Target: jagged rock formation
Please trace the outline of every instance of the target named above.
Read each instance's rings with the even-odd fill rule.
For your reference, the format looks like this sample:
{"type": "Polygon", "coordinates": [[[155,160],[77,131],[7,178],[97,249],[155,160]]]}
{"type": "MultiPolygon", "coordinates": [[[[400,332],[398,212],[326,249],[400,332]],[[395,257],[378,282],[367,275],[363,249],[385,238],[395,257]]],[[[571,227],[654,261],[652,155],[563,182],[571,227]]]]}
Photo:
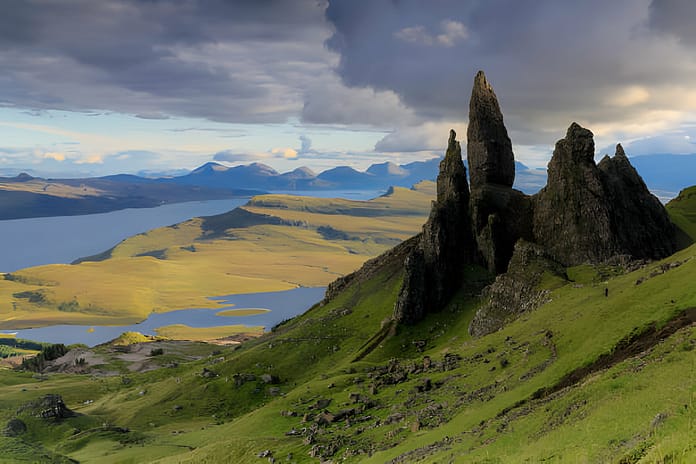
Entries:
{"type": "Polygon", "coordinates": [[[461,278],[464,264],[474,262],[475,256],[469,216],[469,192],[465,169],[461,155],[461,147],[456,138],[456,133],[451,129],[446,154],[440,165],[440,172],[437,179],[437,199],[433,204],[429,218],[425,225],[417,247],[405,260],[406,272],[405,280],[395,306],[395,319],[406,323],[419,321],[426,312],[442,307],[462,285],[461,278]]]}
{"type": "Polygon", "coordinates": [[[618,144],[613,159],[606,155],[598,165],[607,193],[612,213],[612,227],[619,243],[622,248],[620,252],[636,258],[659,259],[673,254],[677,248],[676,230],[666,210],[658,199],[650,193],[643,180],[631,164],[624,151],[622,146],[618,144]]]}
{"type": "Polygon", "coordinates": [[[470,169],[471,189],[471,220],[478,250],[483,263],[491,272],[498,273],[504,272],[512,255],[515,242],[522,237],[531,240],[531,203],[526,195],[512,188],[515,176],[515,164],[512,146],[505,127],[501,110],[492,87],[488,82],[484,73],[480,70],[475,77],[470,102],[467,138],[467,155],[470,169]]]}
{"type": "Polygon", "coordinates": [[[470,169],[471,193],[467,181],[459,144],[451,130],[446,157],[440,165],[437,197],[428,220],[405,260],[405,278],[394,310],[394,320],[405,323],[415,323],[427,313],[442,309],[457,291],[467,284],[463,280],[463,268],[470,264],[481,265],[499,276],[485,293],[489,301],[480,310],[470,328],[471,334],[480,335],[496,330],[519,313],[535,307],[543,301],[543,294],[536,290],[542,275],[548,273],[563,276],[563,267],[584,263],[599,263],[618,257],[625,259],[658,259],[676,252],[676,230],[663,206],[648,190],[619,145],[613,158],[606,157],[595,165],[593,133],[575,123],[571,124],[564,139],[558,141],[548,168],[548,184],[537,194],[530,197],[512,188],[515,173],[513,152],[497,99],[483,72],[479,72],[474,81],[470,106],[467,150],[470,169]]]}
{"type": "Polygon", "coordinates": [[[486,184],[497,184],[509,187],[513,185],[515,173],[515,167],[511,141],[504,126],[502,113],[499,106],[497,98],[483,71],[479,71],[475,77],[470,101],[469,116],[469,123],[467,133],[467,157],[469,165],[472,190],[486,184]]]}
{"type": "Polygon", "coordinates": [[[534,197],[534,240],[544,246],[555,259],[568,266],[589,262],[601,262],[617,255],[626,255],[636,258],[658,259],[676,252],[675,229],[661,203],[650,192],[625,155],[623,149],[619,144],[614,158],[604,157],[599,166],[594,163],[593,133],[574,122],[569,128],[565,138],[558,141],[548,168],[548,185],[534,197]]]}
{"type": "Polygon", "coordinates": [[[594,144],[592,132],[573,122],[568,130],[565,138],[558,141],[551,160],[548,165],[548,176],[547,185],[534,197],[534,233],[535,241],[545,247],[554,258],[567,265],[573,265],[585,262],[596,262],[608,259],[617,248],[616,238],[612,233],[609,205],[600,172],[594,161],[594,144]]]}

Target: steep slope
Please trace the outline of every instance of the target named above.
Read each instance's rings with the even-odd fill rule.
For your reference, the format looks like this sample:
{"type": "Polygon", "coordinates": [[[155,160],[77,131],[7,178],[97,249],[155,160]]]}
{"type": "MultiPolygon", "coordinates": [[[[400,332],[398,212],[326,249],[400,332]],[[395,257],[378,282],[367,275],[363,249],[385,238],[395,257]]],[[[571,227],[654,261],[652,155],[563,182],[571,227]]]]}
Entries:
{"type": "Polygon", "coordinates": [[[696,241],[696,186],[692,186],[681,191],[678,196],[669,202],[666,206],[671,218],[674,222],[692,241],[696,241]]]}

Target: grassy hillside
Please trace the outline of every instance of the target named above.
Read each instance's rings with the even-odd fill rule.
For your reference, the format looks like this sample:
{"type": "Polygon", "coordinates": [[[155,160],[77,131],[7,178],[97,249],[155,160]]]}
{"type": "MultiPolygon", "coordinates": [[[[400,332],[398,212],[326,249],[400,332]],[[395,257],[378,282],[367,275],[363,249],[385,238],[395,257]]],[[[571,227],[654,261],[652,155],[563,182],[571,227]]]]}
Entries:
{"type": "MultiPolygon", "coordinates": [[[[224,348],[213,356],[152,371],[101,377],[52,374],[46,381],[20,372],[0,375],[0,419],[5,422],[16,416],[25,421],[29,431],[18,438],[0,438],[3,456],[14,461],[27,456],[68,456],[81,462],[132,462],[189,463],[257,462],[267,449],[279,462],[319,462],[320,458],[349,462],[695,462],[696,443],[693,439],[696,420],[696,288],[692,285],[696,270],[696,245],[676,255],[626,274],[614,268],[616,276],[606,280],[607,270],[588,266],[572,269],[573,282],[555,282],[550,302],[491,335],[473,340],[465,331],[479,300],[459,294],[448,308],[410,328],[394,328],[387,321],[402,279],[401,252],[386,259],[373,273],[361,274],[328,303],[276,328],[273,332],[236,348],[224,348]],[[83,415],[51,424],[17,411],[17,406],[48,393],[61,393],[67,405],[83,415]]],[[[482,271],[471,268],[467,279],[481,279],[482,271]]]]}
{"type": "Polygon", "coordinates": [[[676,198],[667,203],[666,207],[673,222],[686,233],[688,234],[693,241],[696,241],[696,185],[695,186],[682,190],[676,198]]]}
{"type": "Polygon", "coordinates": [[[26,269],[7,275],[0,282],[0,329],[50,325],[58,322],[87,325],[132,323],[146,318],[150,313],[189,308],[216,308],[222,303],[207,298],[227,294],[286,290],[300,286],[323,286],[358,267],[367,259],[381,253],[420,230],[434,194],[434,184],[426,181],[412,189],[396,188],[388,195],[369,201],[332,200],[278,195],[257,197],[247,206],[222,215],[195,219],[135,236],[122,242],[107,252],[74,265],[50,265],[26,269]]]}

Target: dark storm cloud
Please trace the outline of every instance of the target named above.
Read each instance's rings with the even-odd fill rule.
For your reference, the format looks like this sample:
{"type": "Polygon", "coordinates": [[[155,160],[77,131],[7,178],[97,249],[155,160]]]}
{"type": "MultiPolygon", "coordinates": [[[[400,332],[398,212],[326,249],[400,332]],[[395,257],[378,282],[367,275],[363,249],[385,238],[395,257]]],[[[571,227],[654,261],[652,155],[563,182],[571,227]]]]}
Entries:
{"type": "Polygon", "coordinates": [[[650,26],[657,31],[672,35],[687,44],[692,45],[696,44],[696,28],[693,21],[696,17],[696,3],[691,0],[653,0],[650,6],[650,26]]]}
{"type": "Polygon", "coordinates": [[[553,0],[522,1],[518,0],[443,0],[432,2],[409,0],[375,2],[367,0],[332,0],[325,14],[335,27],[335,32],[328,42],[329,47],[340,54],[339,72],[346,85],[394,91],[404,104],[425,120],[449,119],[466,120],[472,79],[478,69],[484,69],[497,92],[514,142],[523,144],[552,143],[572,121],[594,124],[602,133],[617,124],[649,119],[648,111],[684,111],[693,109],[693,101],[675,98],[664,89],[690,85],[696,77],[692,51],[674,44],[655,30],[669,31],[685,42],[696,37],[693,21],[694,2],[669,0],[635,0],[564,2],[553,0]],[[460,32],[451,39],[437,40],[445,31],[444,24],[457,24],[460,32]]]}
{"type": "Polygon", "coordinates": [[[60,2],[37,0],[16,0],[5,6],[0,17],[0,62],[4,71],[0,81],[0,101],[21,107],[70,109],[98,108],[144,115],[170,114],[205,117],[226,121],[282,121],[302,109],[301,93],[291,87],[303,72],[326,66],[328,52],[321,46],[329,31],[323,16],[324,4],[315,0],[251,1],[208,0],[204,1],[71,0],[60,2]]]}

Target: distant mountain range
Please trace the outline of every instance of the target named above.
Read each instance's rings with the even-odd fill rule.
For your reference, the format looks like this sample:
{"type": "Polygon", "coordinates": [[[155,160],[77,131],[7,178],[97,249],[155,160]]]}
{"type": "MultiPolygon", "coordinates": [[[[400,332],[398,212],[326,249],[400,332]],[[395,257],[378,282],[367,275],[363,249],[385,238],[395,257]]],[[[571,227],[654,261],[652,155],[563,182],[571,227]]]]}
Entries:
{"type": "MultiPolygon", "coordinates": [[[[365,171],[359,171],[347,166],[341,166],[329,169],[318,174],[306,167],[301,167],[289,172],[281,173],[266,165],[259,163],[229,167],[213,162],[207,163],[186,175],[170,178],[162,181],[183,185],[194,185],[203,187],[228,188],[232,186],[244,189],[258,189],[272,191],[298,191],[354,189],[365,190],[375,190],[386,189],[391,186],[409,187],[422,180],[435,180],[439,167],[440,158],[434,158],[426,161],[421,161],[400,165],[390,162],[386,162],[372,165],[365,171]]],[[[534,170],[517,161],[516,166],[516,187],[525,192],[532,193],[540,189],[546,182],[545,170],[534,170]]]]}
{"type": "Polygon", "coordinates": [[[186,175],[161,180],[181,185],[193,185],[217,188],[227,188],[231,187],[246,189],[306,191],[306,190],[385,189],[391,186],[410,186],[422,180],[435,178],[438,170],[439,158],[434,158],[426,161],[415,162],[400,166],[390,162],[372,165],[365,171],[359,171],[347,166],[341,166],[329,169],[318,174],[306,167],[301,167],[289,172],[281,173],[266,165],[259,163],[229,167],[213,162],[207,163],[186,175]]]}
{"type": "MultiPolygon", "coordinates": [[[[13,177],[0,178],[0,220],[30,217],[89,214],[138,207],[152,207],[160,204],[256,195],[261,193],[277,191],[385,190],[392,186],[409,187],[422,180],[435,180],[439,169],[440,157],[401,165],[390,162],[374,164],[363,172],[347,166],[340,166],[317,173],[306,167],[300,167],[290,172],[280,173],[271,167],[260,163],[230,167],[214,162],[207,163],[185,174],[177,176],[154,178],[123,174],[94,178],[72,179],[45,179],[24,174],[13,177]]],[[[680,190],[696,183],[696,155],[678,155],[663,154],[632,157],[631,161],[645,181],[650,190],[663,201],[675,197],[680,190]]],[[[546,170],[530,168],[517,161],[514,187],[529,195],[535,193],[546,184],[546,170]]]]}

